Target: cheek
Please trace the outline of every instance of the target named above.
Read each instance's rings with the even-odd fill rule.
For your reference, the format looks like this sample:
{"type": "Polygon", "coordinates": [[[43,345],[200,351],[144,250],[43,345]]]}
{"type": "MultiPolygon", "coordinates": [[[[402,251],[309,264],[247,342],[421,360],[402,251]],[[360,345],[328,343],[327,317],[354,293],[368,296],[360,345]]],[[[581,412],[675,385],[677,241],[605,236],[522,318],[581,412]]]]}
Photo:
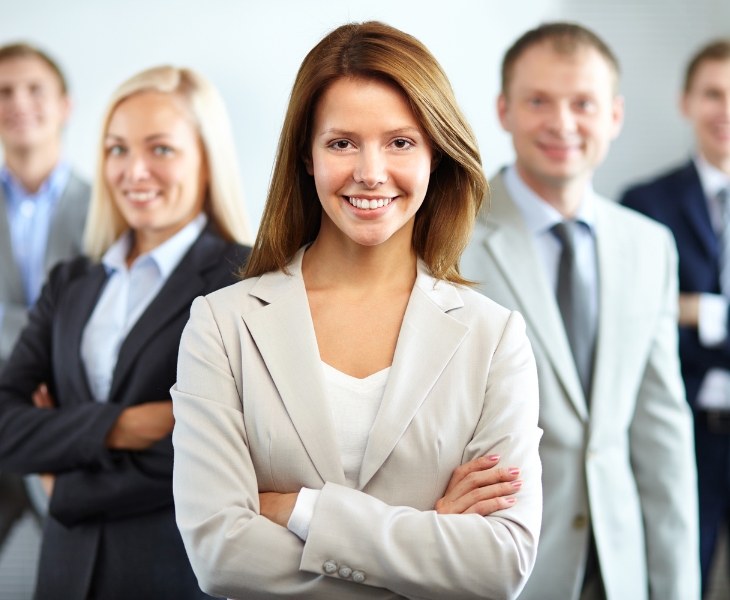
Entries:
{"type": "Polygon", "coordinates": [[[113,188],[121,182],[124,171],[124,164],[119,160],[109,159],[105,161],[104,170],[104,174],[108,185],[113,188]]]}
{"type": "Polygon", "coordinates": [[[341,158],[338,160],[329,160],[315,156],[313,159],[313,170],[316,188],[320,195],[326,194],[328,195],[337,192],[345,183],[352,172],[347,161],[341,158]]]}

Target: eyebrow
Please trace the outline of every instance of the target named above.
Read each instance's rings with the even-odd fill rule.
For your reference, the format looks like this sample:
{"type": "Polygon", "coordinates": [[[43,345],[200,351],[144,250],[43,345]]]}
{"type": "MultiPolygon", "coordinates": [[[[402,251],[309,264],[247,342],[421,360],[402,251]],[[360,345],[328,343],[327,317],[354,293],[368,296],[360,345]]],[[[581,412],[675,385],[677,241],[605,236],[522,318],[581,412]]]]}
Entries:
{"type": "MultiPolygon", "coordinates": [[[[355,132],[336,128],[330,128],[318,134],[321,136],[331,134],[346,137],[350,137],[356,135],[355,132]]],[[[405,127],[396,129],[385,132],[385,135],[389,136],[400,135],[407,133],[421,133],[416,127],[407,126],[405,127]]]]}
{"type": "MultiPolygon", "coordinates": [[[[143,140],[146,142],[154,141],[158,139],[168,138],[171,137],[169,134],[159,133],[148,136],[143,140]]],[[[105,137],[114,139],[119,141],[123,141],[126,139],[120,136],[113,134],[107,133],[105,137]]]]}

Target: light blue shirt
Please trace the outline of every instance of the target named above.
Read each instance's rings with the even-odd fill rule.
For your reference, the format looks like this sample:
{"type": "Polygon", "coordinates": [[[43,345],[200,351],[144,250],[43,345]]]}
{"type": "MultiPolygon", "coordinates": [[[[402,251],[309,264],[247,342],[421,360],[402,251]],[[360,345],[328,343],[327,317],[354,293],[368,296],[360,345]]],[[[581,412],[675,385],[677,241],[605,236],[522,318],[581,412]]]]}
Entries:
{"type": "Polygon", "coordinates": [[[204,229],[207,223],[207,216],[203,212],[173,237],[151,251],[136,258],[129,269],[125,263],[133,242],[131,230],[126,232],[104,254],[102,262],[108,274],[108,280],[92,314],[83,331],[81,345],[81,357],[93,397],[97,402],[107,402],[120,348],[130,331],[162,288],[169,277],[204,229]]]}
{"type": "MultiPolygon", "coordinates": [[[[62,159],[35,193],[28,193],[17,179],[5,165],[0,170],[0,183],[3,187],[6,205],[6,213],[10,231],[13,256],[21,275],[27,307],[31,308],[38,298],[45,278],[44,267],[46,248],[52,220],[58,202],[69,180],[71,172],[70,164],[62,159]]],[[[0,302],[0,325],[4,315],[4,305],[0,302]]]]}
{"type": "MultiPolygon", "coordinates": [[[[559,264],[562,251],[562,244],[551,228],[566,219],[552,206],[535,193],[522,179],[514,166],[509,166],[503,173],[503,181],[507,190],[521,214],[530,232],[552,290],[557,294],[559,264]]],[[[589,313],[593,323],[597,323],[599,307],[599,292],[595,232],[596,228],[595,195],[592,186],[588,184],[574,220],[582,225],[576,231],[576,255],[577,267],[581,277],[590,291],[589,304],[589,313]]]]}

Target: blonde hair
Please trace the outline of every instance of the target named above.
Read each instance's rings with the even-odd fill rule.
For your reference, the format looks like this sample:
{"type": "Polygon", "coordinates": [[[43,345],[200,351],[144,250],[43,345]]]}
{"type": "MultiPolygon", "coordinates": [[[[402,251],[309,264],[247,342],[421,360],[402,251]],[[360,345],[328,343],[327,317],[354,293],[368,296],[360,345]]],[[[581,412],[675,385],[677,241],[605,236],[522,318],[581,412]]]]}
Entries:
{"type": "Polygon", "coordinates": [[[345,77],[380,80],[394,84],[403,92],[415,117],[429,139],[440,161],[431,176],[425,199],[415,218],[412,245],[417,254],[425,261],[434,277],[460,284],[470,284],[459,275],[458,261],[469,240],[475,220],[488,192],[488,184],[481,167],[481,160],[475,136],[459,108],[446,74],[429,50],[414,37],[387,25],[374,21],[344,25],[331,32],[312,49],[303,61],[295,81],[280,138],[273,175],[259,232],[248,262],[242,271],[242,277],[253,277],[276,269],[284,271],[298,249],[316,238],[321,222],[321,208],[313,178],[307,172],[303,159],[310,154],[313,116],[318,102],[327,88],[338,79],[345,77]]]}
{"type": "Polygon", "coordinates": [[[247,244],[252,243],[243,197],[234,143],[227,111],[223,101],[216,89],[201,75],[189,69],[170,66],[160,66],[143,71],[122,83],[112,95],[104,115],[91,201],[84,237],[85,252],[94,260],[99,260],[116,239],[127,229],[128,225],[114,202],[104,174],[105,152],[104,140],[113,112],[122,101],[136,94],[151,92],[175,94],[186,100],[203,145],[209,176],[207,195],[204,208],[217,228],[217,232],[226,240],[247,244]]]}

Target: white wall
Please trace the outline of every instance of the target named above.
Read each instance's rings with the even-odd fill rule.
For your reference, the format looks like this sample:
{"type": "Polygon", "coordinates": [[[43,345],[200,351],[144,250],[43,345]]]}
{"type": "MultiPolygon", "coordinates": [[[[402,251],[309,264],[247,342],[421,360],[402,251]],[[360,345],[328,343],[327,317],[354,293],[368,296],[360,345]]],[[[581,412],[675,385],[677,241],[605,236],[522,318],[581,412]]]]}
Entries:
{"type": "Polygon", "coordinates": [[[502,54],[518,35],[542,21],[558,18],[575,20],[594,28],[613,46],[624,66],[628,111],[625,131],[597,176],[596,187],[610,196],[630,182],[687,155],[689,139],[674,108],[681,67],[690,51],[709,35],[722,33],[718,27],[730,28],[730,3],[726,0],[454,0],[448,2],[433,0],[278,0],[260,1],[224,0],[119,0],[102,2],[90,0],[0,0],[0,44],[23,39],[44,47],[57,58],[69,76],[76,109],[67,130],[67,154],[82,173],[91,177],[101,112],[111,91],[125,78],[144,68],[163,63],[191,66],[204,74],[220,89],[231,113],[250,217],[257,224],[261,216],[283,114],[296,70],[307,51],[329,30],[349,20],[380,19],[420,38],[442,63],[479,140],[486,171],[489,175],[513,156],[509,138],[499,129],[494,110],[502,54]]]}

